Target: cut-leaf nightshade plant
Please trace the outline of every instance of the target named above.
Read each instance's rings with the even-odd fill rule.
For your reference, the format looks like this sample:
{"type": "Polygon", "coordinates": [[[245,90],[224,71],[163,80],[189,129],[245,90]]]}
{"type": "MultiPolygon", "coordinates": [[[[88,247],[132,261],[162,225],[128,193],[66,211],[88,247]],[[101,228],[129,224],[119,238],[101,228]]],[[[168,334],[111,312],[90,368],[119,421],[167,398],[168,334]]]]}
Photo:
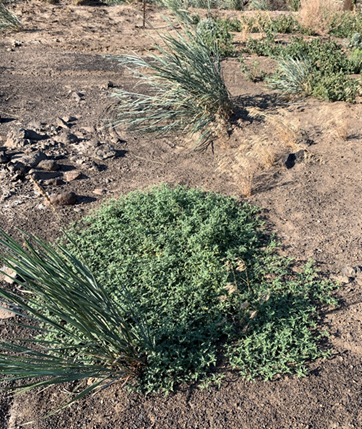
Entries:
{"type": "Polygon", "coordinates": [[[262,378],[268,380],[281,373],[306,374],[308,360],[327,356],[327,350],[320,348],[317,303],[334,304],[330,292],[334,285],[319,278],[311,264],[291,269],[291,260],[278,254],[276,242],[262,230],[262,224],[257,215],[259,209],[222,195],[195,189],[162,185],[144,192],[136,191],[106,204],[99,210],[72,227],[65,235],[63,245],[51,245],[29,236],[22,246],[2,232],[0,239],[2,261],[18,273],[18,291],[10,288],[0,289],[3,304],[19,314],[18,323],[25,339],[0,342],[0,371],[4,380],[12,380],[13,386],[21,392],[39,386],[47,386],[79,380],[75,396],[68,397],[58,409],[118,380],[133,380],[132,388],[142,392],[169,392],[180,384],[200,382],[207,385],[218,380],[220,356],[248,379],[262,378]]]}

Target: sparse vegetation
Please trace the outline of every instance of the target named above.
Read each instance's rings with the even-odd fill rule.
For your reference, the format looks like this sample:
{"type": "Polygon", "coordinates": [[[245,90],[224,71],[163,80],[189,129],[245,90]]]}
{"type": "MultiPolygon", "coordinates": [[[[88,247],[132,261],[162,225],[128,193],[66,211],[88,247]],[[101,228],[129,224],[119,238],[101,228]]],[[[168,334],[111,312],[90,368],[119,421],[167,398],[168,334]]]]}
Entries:
{"type": "Polygon", "coordinates": [[[235,53],[235,48],[233,44],[233,37],[225,26],[219,24],[220,21],[214,20],[210,18],[206,18],[199,22],[196,29],[198,36],[203,44],[208,47],[211,56],[216,56],[224,57],[233,56],[235,53]]]}
{"type": "Polygon", "coordinates": [[[348,60],[347,56],[336,42],[329,41],[325,42],[318,38],[308,42],[301,38],[292,38],[289,44],[285,46],[276,42],[272,33],[268,33],[267,38],[263,40],[248,40],[247,51],[276,58],[279,62],[278,70],[270,80],[271,86],[280,90],[286,94],[297,94],[311,95],[317,98],[332,101],[341,101],[354,102],[361,89],[361,83],[348,75],[354,73],[358,64],[348,60]]]}

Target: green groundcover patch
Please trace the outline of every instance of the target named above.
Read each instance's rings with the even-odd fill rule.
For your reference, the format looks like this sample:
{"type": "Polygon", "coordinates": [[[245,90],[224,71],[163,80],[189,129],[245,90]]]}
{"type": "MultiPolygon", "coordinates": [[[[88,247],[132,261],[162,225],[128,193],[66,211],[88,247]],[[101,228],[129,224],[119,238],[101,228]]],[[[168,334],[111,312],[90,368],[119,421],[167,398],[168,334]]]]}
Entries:
{"type": "Polygon", "coordinates": [[[248,379],[259,377],[267,380],[279,373],[296,373],[301,376],[307,372],[306,362],[324,356],[328,353],[319,346],[321,335],[316,324],[318,317],[316,308],[320,303],[336,304],[329,293],[335,285],[319,279],[311,263],[297,270],[291,268],[292,261],[278,254],[276,241],[265,234],[257,214],[259,209],[218,194],[180,187],[172,189],[163,185],[144,192],[136,191],[107,204],[72,228],[69,233],[72,240],[68,247],[76,255],[84,259],[95,276],[116,299],[120,287],[126,287],[130,291],[155,339],[155,348],[147,357],[147,364],[138,378],[138,387],[147,392],[172,389],[175,384],[211,380],[212,368],[222,361],[226,361],[248,379]]]}

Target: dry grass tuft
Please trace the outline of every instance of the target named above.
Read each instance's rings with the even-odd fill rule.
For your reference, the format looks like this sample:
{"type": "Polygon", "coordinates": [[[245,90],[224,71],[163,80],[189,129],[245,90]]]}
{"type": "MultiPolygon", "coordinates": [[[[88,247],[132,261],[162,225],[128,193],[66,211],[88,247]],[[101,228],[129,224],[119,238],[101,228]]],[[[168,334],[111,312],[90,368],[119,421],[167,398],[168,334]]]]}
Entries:
{"type": "Polygon", "coordinates": [[[331,30],[332,26],[336,19],[341,13],[342,9],[342,4],[335,0],[301,0],[298,16],[298,20],[301,25],[310,29],[317,34],[327,34],[331,30]]]}
{"type": "Polygon", "coordinates": [[[349,131],[349,126],[348,113],[345,109],[341,109],[334,112],[330,112],[330,118],[326,123],[326,128],[332,136],[340,140],[346,141],[348,139],[349,131]]]}
{"type": "Polygon", "coordinates": [[[257,108],[251,107],[247,109],[250,117],[264,119],[264,128],[259,128],[258,133],[251,134],[249,130],[245,131],[245,128],[234,128],[233,135],[239,143],[237,147],[224,149],[219,159],[218,170],[229,175],[242,194],[246,197],[250,197],[252,193],[253,180],[257,172],[271,168],[283,152],[287,149],[299,150],[298,140],[301,135],[299,121],[293,117],[291,112],[280,110],[273,114],[268,114],[257,108]]]}

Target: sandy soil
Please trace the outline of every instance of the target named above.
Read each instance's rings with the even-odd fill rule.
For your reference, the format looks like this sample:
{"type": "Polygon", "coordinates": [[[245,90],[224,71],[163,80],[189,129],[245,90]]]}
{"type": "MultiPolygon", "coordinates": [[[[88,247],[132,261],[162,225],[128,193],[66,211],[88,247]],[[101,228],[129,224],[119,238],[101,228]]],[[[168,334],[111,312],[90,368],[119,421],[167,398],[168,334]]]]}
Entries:
{"type": "MultiPolygon", "coordinates": [[[[87,398],[51,418],[28,425],[30,429],[57,428],[117,429],[146,428],[248,428],[252,429],[315,428],[362,428],[361,394],[362,382],[361,312],[362,278],[340,273],[346,267],[362,266],[362,168],[361,103],[353,105],[305,100],[279,107],[262,83],[251,83],[243,77],[236,58],[223,63],[225,78],[230,92],[244,107],[255,106],[264,112],[279,114],[298,122],[304,137],[296,146],[289,148],[281,144],[281,137],[268,123],[245,116],[240,118],[243,136],[266,134],[273,145],[283,147],[280,153],[286,155],[305,148],[304,160],[288,169],[277,161],[271,168],[255,172],[250,202],[262,207],[267,228],[279,236],[284,252],[300,261],[314,258],[325,276],[338,276],[343,282],[337,294],[341,307],[322,315],[321,324],[329,329],[332,354],[329,360],[311,363],[311,373],[306,378],[280,377],[271,382],[245,382],[235,373],[230,372],[220,388],[202,391],[191,386],[180,389],[166,397],[155,395],[144,397],[129,393],[118,386],[111,387],[99,396],[87,398]]],[[[233,135],[228,148],[216,146],[203,153],[190,152],[178,137],[162,138],[137,137],[122,130],[103,129],[105,119],[111,117],[112,87],[133,89],[134,82],[115,62],[105,59],[103,55],[136,51],[142,54],[151,47],[155,29],[142,30],[141,6],[107,6],[51,5],[31,2],[16,5],[16,10],[24,25],[24,32],[3,34],[0,43],[0,146],[6,146],[10,129],[38,129],[49,137],[29,147],[6,149],[11,158],[41,150],[60,166],[59,179],[65,179],[69,172],[79,171],[81,177],[52,187],[50,178],[41,178],[48,193],[72,191],[77,195],[77,204],[59,208],[58,212],[66,224],[79,218],[105,200],[133,190],[162,182],[195,186],[243,198],[235,172],[218,169],[220,159],[238,144],[233,135]],[[110,156],[98,152],[99,148],[109,150],[110,156]],[[76,135],[75,142],[68,133],[76,135]]],[[[16,236],[16,227],[52,240],[59,234],[59,221],[27,176],[21,178],[5,164],[0,164],[0,227],[16,236]]],[[[54,407],[66,393],[57,386],[42,393],[31,393],[14,397],[5,393],[0,394],[0,428],[14,429],[45,414],[54,407]]],[[[156,28],[166,27],[158,10],[148,10],[148,21],[156,28]]],[[[5,319],[0,322],[0,338],[7,338],[15,333],[5,319]]],[[[262,61],[262,67],[268,69],[272,64],[262,61]]]]}

